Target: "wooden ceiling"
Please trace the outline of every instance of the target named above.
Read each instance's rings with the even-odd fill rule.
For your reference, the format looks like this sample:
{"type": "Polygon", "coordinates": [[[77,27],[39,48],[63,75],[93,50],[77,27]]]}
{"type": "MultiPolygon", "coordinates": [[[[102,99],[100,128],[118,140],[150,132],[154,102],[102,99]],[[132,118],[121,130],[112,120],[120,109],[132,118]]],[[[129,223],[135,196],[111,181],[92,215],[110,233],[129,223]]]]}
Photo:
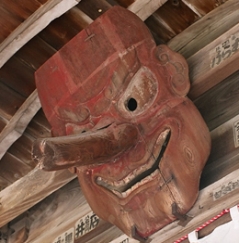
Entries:
{"type": "MultiPolygon", "coordinates": [[[[182,54],[187,60],[190,68],[191,88],[189,95],[202,114],[210,130],[212,139],[212,147],[211,154],[202,175],[199,198],[195,205],[189,213],[191,220],[185,225],[174,222],[153,235],[150,239],[158,243],[164,242],[170,243],[187,234],[225,208],[238,204],[239,180],[239,46],[239,0],[100,0],[1,0],[0,7],[0,159],[0,242],[10,242],[59,243],[66,231],[76,236],[76,226],[80,219],[91,211],[81,192],[79,183],[69,171],[47,172],[42,172],[32,160],[31,155],[31,145],[36,138],[50,136],[50,127],[42,111],[35,87],[34,72],[50,57],[81,30],[114,5],[120,5],[137,14],[146,24],[154,37],[157,44],[165,43],[174,50],[182,54]]],[[[70,238],[64,243],[77,242],[132,242],[122,236],[122,232],[115,227],[101,220],[96,228],[78,239],[70,238]]],[[[200,231],[201,235],[207,234],[213,227],[200,231]]],[[[227,221],[226,216],[223,221],[227,221]]]]}

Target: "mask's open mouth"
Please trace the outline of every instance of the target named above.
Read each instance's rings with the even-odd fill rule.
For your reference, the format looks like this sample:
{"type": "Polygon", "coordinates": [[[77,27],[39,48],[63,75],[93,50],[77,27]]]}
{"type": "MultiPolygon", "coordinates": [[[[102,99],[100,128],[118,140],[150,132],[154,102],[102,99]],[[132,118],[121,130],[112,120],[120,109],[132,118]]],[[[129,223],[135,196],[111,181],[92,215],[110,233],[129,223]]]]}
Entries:
{"type": "Polygon", "coordinates": [[[155,146],[157,151],[157,155],[156,155],[152,153],[152,157],[147,164],[145,164],[142,166],[136,169],[129,174],[123,179],[119,181],[109,181],[99,176],[96,179],[96,184],[103,187],[112,192],[117,196],[121,198],[126,198],[130,193],[146,183],[153,180],[154,178],[158,176],[159,172],[159,164],[163,156],[168,144],[170,139],[171,133],[170,129],[166,129],[165,131],[160,134],[156,142],[155,146]]]}

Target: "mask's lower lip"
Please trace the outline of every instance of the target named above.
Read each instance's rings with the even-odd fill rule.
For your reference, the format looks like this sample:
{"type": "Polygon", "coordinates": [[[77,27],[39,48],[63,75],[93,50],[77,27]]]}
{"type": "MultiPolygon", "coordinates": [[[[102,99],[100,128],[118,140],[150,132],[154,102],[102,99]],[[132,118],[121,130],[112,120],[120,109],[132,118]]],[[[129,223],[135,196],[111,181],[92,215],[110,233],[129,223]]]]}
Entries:
{"type": "Polygon", "coordinates": [[[159,164],[167,147],[171,135],[171,131],[170,129],[166,129],[165,131],[160,134],[156,142],[155,147],[157,151],[157,156],[155,150],[148,164],[144,165],[139,168],[138,168],[132,172],[123,179],[119,181],[109,181],[99,176],[96,179],[96,184],[103,187],[112,192],[118,197],[121,198],[125,198],[134,191],[146,183],[155,179],[159,174],[160,173],[159,168],[159,164]]]}

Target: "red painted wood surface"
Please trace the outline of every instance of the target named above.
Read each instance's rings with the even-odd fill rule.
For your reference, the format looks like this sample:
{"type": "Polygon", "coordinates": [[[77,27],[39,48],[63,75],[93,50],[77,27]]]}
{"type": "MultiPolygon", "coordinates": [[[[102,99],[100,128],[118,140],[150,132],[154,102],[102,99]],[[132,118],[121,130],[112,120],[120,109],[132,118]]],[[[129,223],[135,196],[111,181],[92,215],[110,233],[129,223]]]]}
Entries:
{"type": "Polygon", "coordinates": [[[172,51],[165,45],[156,46],[149,31],[142,21],[132,13],[120,7],[113,7],[77,35],[36,71],[36,84],[44,112],[52,127],[52,135],[58,138],[46,138],[35,143],[33,151],[35,159],[46,169],[54,170],[74,166],[86,198],[95,213],[105,220],[117,226],[127,234],[138,239],[144,239],[167,224],[178,218],[182,218],[192,206],[197,198],[200,176],[210,150],[210,138],[208,130],[200,114],[194,105],[186,96],[190,88],[187,63],[182,56],[172,51]],[[133,128],[126,133],[122,127],[128,127],[133,128]],[[101,155],[106,159],[98,160],[101,155]],[[103,144],[102,153],[100,149],[103,144]]]}

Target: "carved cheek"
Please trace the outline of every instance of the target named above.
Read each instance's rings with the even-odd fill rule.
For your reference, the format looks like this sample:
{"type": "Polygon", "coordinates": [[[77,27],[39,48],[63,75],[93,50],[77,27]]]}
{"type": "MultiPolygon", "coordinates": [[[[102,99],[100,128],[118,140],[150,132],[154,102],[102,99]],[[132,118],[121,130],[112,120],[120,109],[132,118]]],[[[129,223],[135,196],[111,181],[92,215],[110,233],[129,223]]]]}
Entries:
{"type": "Polygon", "coordinates": [[[194,151],[188,146],[184,146],[183,148],[183,152],[185,160],[189,165],[194,166],[195,158],[194,151]]]}
{"type": "MultiPolygon", "coordinates": [[[[202,162],[200,161],[203,161],[200,154],[200,148],[196,146],[197,142],[192,138],[186,141],[182,141],[181,146],[181,150],[182,152],[185,169],[191,176],[192,177],[196,176],[200,176],[201,171],[202,167],[202,162]]],[[[203,152],[202,153],[203,155],[203,152]]]]}

